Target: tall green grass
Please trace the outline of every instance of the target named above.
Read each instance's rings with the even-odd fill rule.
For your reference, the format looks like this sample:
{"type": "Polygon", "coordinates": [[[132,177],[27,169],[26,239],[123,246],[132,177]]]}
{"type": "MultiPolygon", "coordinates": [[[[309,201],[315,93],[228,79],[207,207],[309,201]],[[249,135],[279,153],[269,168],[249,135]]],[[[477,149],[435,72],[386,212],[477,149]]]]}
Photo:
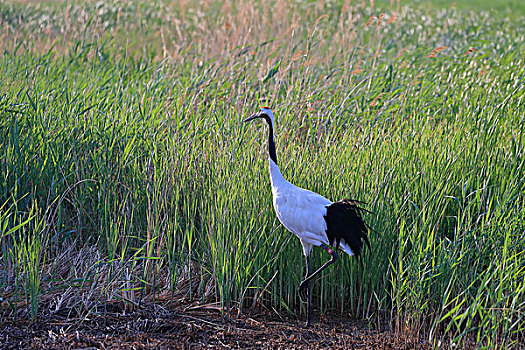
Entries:
{"type": "MultiPolygon", "coordinates": [[[[0,16],[5,28],[16,28],[17,13],[27,16],[18,29],[6,32],[1,60],[0,147],[1,288],[5,305],[1,318],[46,316],[66,307],[80,314],[105,310],[108,302],[119,301],[131,309],[141,300],[164,302],[166,298],[217,306],[229,314],[263,306],[279,312],[304,313],[296,290],[305,268],[299,241],[279,225],[272,208],[267,168],[265,126],[240,123],[263,102],[272,106],[276,115],[277,152],[283,174],[294,183],[336,200],[347,196],[367,202],[372,213],[365,218],[378,233],[371,233],[372,250],[364,254],[362,265],[345,256],[313,285],[314,297],[322,312],[336,312],[375,323],[387,320],[396,333],[418,335],[434,344],[471,341],[488,348],[523,344],[525,302],[524,113],[524,39],[518,28],[524,17],[511,22],[498,12],[472,12],[456,9],[428,10],[397,5],[371,8],[338,3],[304,4],[242,2],[219,4],[205,1],[184,7],[171,2],[139,6],[133,3],[46,6],[0,4],[0,16]],[[69,29],[61,34],[56,23],[69,29]]],[[[320,250],[313,250],[312,264],[319,265],[327,258],[320,250]]]]}

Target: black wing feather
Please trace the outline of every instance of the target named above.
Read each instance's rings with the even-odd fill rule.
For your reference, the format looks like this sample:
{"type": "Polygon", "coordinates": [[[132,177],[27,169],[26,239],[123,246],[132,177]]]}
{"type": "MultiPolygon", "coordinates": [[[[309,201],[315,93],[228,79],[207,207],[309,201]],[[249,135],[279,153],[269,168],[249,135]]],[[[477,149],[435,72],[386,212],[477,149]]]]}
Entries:
{"type": "Polygon", "coordinates": [[[360,256],[364,240],[370,250],[370,244],[367,236],[369,228],[362,218],[361,211],[367,211],[358,205],[364,202],[361,202],[348,199],[344,199],[327,206],[327,214],[324,217],[327,224],[327,234],[330,245],[338,247],[342,239],[348,244],[356,257],[360,256]]]}

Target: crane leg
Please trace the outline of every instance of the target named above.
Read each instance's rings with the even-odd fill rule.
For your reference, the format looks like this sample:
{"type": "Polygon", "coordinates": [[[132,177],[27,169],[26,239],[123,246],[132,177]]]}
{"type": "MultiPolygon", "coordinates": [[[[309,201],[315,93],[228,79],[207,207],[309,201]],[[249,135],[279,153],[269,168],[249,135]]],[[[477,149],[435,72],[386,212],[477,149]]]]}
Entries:
{"type": "Polygon", "coordinates": [[[307,256],[307,268],[308,270],[307,275],[304,280],[300,284],[299,291],[301,296],[305,293],[305,287],[307,292],[308,310],[308,321],[307,325],[309,324],[309,320],[310,298],[310,281],[315,277],[322,271],[337,260],[338,256],[336,252],[326,245],[322,244],[321,246],[331,255],[331,259],[328,261],[317,270],[314,273],[310,274],[309,267],[309,259],[307,256]]]}
{"type": "MultiPolygon", "coordinates": [[[[307,328],[310,324],[310,320],[311,302],[311,293],[310,282],[307,282],[307,289],[306,293],[307,305],[307,319],[306,326],[307,328]]],[[[309,256],[306,256],[306,267],[307,269],[305,279],[309,277],[311,273],[310,265],[309,256]]]]}

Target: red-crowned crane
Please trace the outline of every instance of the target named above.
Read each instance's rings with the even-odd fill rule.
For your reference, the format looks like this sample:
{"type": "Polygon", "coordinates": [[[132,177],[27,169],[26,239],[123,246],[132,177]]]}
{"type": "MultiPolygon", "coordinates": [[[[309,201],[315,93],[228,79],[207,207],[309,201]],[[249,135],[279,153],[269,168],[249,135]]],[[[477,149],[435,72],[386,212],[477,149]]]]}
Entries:
{"type": "Polygon", "coordinates": [[[269,107],[263,107],[259,112],[243,121],[247,122],[259,118],[263,119],[268,123],[269,129],[268,137],[269,167],[273,199],[273,205],[278,218],[285,228],[292,232],[300,239],[306,259],[306,276],[300,284],[299,291],[302,298],[307,300],[307,321],[306,326],[310,325],[310,307],[311,303],[310,286],[310,281],[326,268],[337,260],[338,256],[335,250],[330,247],[340,248],[349,255],[355,255],[359,257],[364,242],[370,247],[367,235],[369,228],[362,218],[361,213],[363,209],[358,206],[362,202],[346,199],[336,202],[331,201],[320,195],[311,191],[297,187],[289,182],[283,177],[277,164],[276,152],[273,134],[274,126],[274,116],[269,107]],[[320,246],[331,255],[331,259],[312,274],[310,267],[309,256],[313,246],[320,246]]]}

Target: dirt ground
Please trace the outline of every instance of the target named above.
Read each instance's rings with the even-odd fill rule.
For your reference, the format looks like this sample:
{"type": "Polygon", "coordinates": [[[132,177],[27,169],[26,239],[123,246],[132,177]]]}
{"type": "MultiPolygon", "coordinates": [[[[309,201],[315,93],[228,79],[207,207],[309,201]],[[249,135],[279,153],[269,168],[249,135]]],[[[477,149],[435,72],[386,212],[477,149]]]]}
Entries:
{"type": "Polygon", "coordinates": [[[27,321],[9,322],[0,323],[0,349],[7,349],[195,349],[199,348],[222,349],[408,349],[427,349],[431,347],[420,340],[400,339],[388,330],[377,331],[366,326],[347,319],[319,319],[319,315],[313,315],[313,323],[311,327],[305,328],[302,321],[293,317],[281,318],[275,314],[260,314],[226,319],[217,310],[195,309],[170,309],[152,305],[131,313],[108,313],[104,316],[93,314],[72,319],[57,315],[48,320],[31,323],[27,321]]]}

